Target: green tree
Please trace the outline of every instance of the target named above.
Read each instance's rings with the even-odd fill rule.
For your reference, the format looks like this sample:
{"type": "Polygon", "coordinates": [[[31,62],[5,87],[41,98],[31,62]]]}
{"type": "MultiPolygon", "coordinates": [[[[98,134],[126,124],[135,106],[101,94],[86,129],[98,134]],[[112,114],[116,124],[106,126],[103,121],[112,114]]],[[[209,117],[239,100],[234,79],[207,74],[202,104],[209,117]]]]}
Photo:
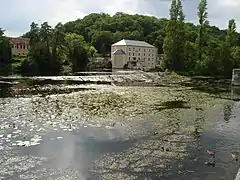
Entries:
{"type": "Polygon", "coordinates": [[[88,46],[85,41],[83,36],[75,34],[76,33],[67,33],[65,37],[66,47],[67,56],[70,64],[72,65],[72,71],[75,72],[86,70],[87,65],[88,61],[88,46]]]}
{"type": "Polygon", "coordinates": [[[184,59],[185,69],[190,75],[194,75],[195,74],[194,70],[196,65],[196,58],[197,60],[196,54],[197,48],[195,43],[193,42],[188,41],[185,43],[184,52],[184,59]]]}
{"type": "Polygon", "coordinates": [[[234,65],[234,61],[232,55],[232,51],[234,44],[234,43],[236,40],[236,38],[234,36],[236,32],[236,24],[234,19],[230,19],[232,20],[229,20],[228,28],[226,37],[225,42],[222,43],[222,50],[224,53],[222,57],[222,63],[223,75],[230,76],[231,76],[233,67],[234,65]]]}
{"type": "Polygon", "coordinates": [[[36,23],[32,23],[30,30],[22,36],[30,38],[30,51],[28,59],[24,63],[25,71],[40,75],[57,75],[65,67],[74,71],[85,70],[90,57],[95,56],[97,51],[99,56],[109,56],[111,44],[123,39],[142,40],[154,45],[158,48],[160,54],[165,53],[165,67],[175,71],[186,71],[190,74],[207,75],[229,75],[232,68],[240,67],[239,55],[240,39],[239,41],[240,34],[236,32],[236,25],[234,20],[229,21],[229,29],[222,30],[215,26],[211,26],[208,21],[207,4],[207,0],[201,0],[198,7],[199,26],[192,23],[184,23],[184,16],[181,0],[173,0],[171,6],[170,13],[170,19],[147,16],[137,14],[131,15],[119,12],[112,16],[104,13],[93,13],[86,16],[82,19],[78,19],[64,24],[59,24],[53,28],[49,26],[46,22],[39,27],[36,23]]]}
{"type": "Polygon", "coordinates": [[[168,24],[166,28],[166,36],[164,39],[163,49],[165,56],[165,67],[171,69],[169,70],[182,71],[184,68],[184,56],[183,51],[184,53],[185,37],[184,20],[185,18],[182,7],[181,0],[172,0],[172,2],[170,12],[170,19],[168,24]]]}
{"type": "Polygon", "coordinates": [[[31,24],[30,29],[30,31],[24,36],[28,36],[30,39],[30,46],[29,59],[27,59],[23,62],[22,67],[22,72],[23,74],[32,75],[57,75],[60,73],[61,67],[61,61],[59,55],[60,55],[58,50],[63,39],[63,34],[61,34],[60,29],[59,31],[61,25],[55,26],[57,27],[53,30],[51,26],[46,22],[45,22],[41,25],[40,29],[37,24],[33,23],[31,24]]]}
{"type": "Polygon", "coordinates": [[[106,56],[110,54],[111,46],[113,43],[113,34],[109,31],[95,31],[93,35],[91,44],[97,49],[99,53],[100,53],[104,56],[106,56]]]}
{"type": "Polygon", "coordinates": [[[232,48],[232,55],[231,53],[233,60],[233,68],[240,68],[240,46],[236,46],[232,48]]]}
{"type": "Polygon", "coordinates": [[[234,19],[230,19],[232,20],[229,20],[227,33],[226,37],[226,41],[229,45],[230,46],[232,47],[233,46],[235,41],[236,41],[235,32],[236,34],[236,24],[234,19]]]}
{"type": "Polygon", "coordinates": [[[208,15],[207,8],[207,0],[201,0],[198,6],[198,13],[197,13],[199,20],[199,25],[200,23],[199,30],[197,40],[196,39],[197,46],[198,52],[197,50],[198,56],[198,62],[199,64],[202,60],[203,52],[203,47],[206,43],[205,30],[206,32],[206,26],[208,23],[207,19],[208,15]]]}
{"type": "Polygon", "coordinates": [[[10,68],[11,70],[10,66],[11,58],[11,50],[10,43],[8,38],[4,36],[4,30],[0,28],[0,74],[6,74],[10,73],[10,68]]]}

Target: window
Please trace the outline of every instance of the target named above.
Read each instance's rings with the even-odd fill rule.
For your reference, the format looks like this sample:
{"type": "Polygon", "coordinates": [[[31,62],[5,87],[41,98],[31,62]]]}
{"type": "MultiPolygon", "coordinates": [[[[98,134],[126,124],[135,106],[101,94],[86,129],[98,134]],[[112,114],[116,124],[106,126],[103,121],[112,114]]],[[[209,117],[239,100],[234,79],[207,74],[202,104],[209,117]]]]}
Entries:
{"type": "Polygon", "coordinates": [[[131,57],[129,57],[129,60],[131,60],[131,57]]]}
{"type": "Polygon", "coordinates": [[[131,48],[129,48],[129,51],[131,51],[131,48]]]}
{"type": "Polygon", "coordinates": [[[134,52],[133,55],[134,57],[134,52]]]}
{"type": "Polygon", "coordinates": [[[134,46],[133,49],[134,50],[135,50],[134,46]]]}
{"type": "Polygon", "coordinates": [[[145,52],[144,55],[145,57],[145,52]]]}
{"type": "Polygon", "coordinates": [[[150,53],[150,48],[149,51],[150,53]]]}
{"type": "Polygon", "coordinates": [[[136,57],[133,57],[133,60],[136,60],[136,57]]]}
{"type": "Polygon", "coordinates": [[[140,52],[139,55],[140,57],[140,52]]]}
{"type": "Polygon", "coordinates": [[[145,53],[145,48],[144,51],[145,53]]]}
{"type": "Polygon", "coordinates": [[[151,55],[154,56],[154,54],[151,55]]]}
{"type": "Polygon", "coordinates": [[[138,60],[140,60],[140,57],[138,57],[138,60]]]}
{"type": "Polygon", "coordinates": [[[129,53],[129,57],[131,55],[130,51],[129,53]]]}
{"type": "Polygon", "coordinates": [[[147,59],[150,61],[150,58],[147,59]]]}
{"type": "Polygon", "coordinates": [[[140,47],[139,50],[140,52],[140,47]]]}
{"type": "Polygon", "coordinates": [[[12,48],[14,48],[14,45],[12,43],[12,48]]]}
{"type": "Polygon", "coordinates": [[[26,48],[24,44],[23,47],[24,50],[26,48]]]}

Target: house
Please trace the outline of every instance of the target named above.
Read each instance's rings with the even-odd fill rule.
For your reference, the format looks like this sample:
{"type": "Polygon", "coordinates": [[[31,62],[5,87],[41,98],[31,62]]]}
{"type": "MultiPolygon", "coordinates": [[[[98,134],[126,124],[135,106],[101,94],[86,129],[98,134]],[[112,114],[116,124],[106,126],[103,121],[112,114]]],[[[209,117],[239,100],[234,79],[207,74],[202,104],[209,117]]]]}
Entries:
{"type": "Polygon", "coordinates": [[[148,70],[154,68],[155,68],[158,51],[158,49],[152,45],[144,41],[128,40],[124,39],[116,43],[111,46],[111,54],[112,68],[115,69],[119,69],[126,68],[135,69],[148,70]]]}
{"type": "Polygon", "coordinates": [[[28,54],[29,50],[29,39],[27,38],[18,37],[16,38],[10,38],[11,49],[12,55],[17,55],[26,56],[28,54]]]}

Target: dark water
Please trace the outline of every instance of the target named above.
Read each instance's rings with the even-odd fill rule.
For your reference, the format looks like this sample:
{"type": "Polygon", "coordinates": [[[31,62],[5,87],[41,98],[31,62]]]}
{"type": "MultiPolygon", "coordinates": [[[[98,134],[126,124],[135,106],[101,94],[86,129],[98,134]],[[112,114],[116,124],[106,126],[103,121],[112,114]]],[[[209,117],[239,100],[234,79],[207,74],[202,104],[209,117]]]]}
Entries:
{"type": "Polygon", "coordinates": [[[227,110],[225,109],[214,108],[209,110],[216,115],[211,117],[216,119],[213,124],[205,125],[204,130],[198,142],[199,144],[197,150],[191,150],[190,156],[185,159],[184,165],[184,169],[190,172],[185,175],[180,179],[191,179],[198,180],[203,179],[210,180],[225,179],[227,180],[234,179],[237,173],[240,163],[235,161],[231,156],[231,153],[238,154],[240,153],[240,130],[240,102],[236,102],[233,109],[227,115],[223,112],[227,110]],[[206,152],[207,149],[216,152],[215,162],[216,161],[215,167],[205,165],[205,161],[209,161],[210,158],[206,152]]]}

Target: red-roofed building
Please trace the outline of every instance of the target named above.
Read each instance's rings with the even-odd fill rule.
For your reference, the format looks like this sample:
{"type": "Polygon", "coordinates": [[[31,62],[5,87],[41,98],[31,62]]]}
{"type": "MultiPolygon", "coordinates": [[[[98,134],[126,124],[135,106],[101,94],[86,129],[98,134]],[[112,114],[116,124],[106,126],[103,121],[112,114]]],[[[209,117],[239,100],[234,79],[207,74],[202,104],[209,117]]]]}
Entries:
{"type": "Polygon", "coordinates": [[[29,39],[27,38],[17,37],[19,38],[10,38],[11,50],[13,55],[22,55],[24,56],[28,54],[29,50],[29,39]]]}

